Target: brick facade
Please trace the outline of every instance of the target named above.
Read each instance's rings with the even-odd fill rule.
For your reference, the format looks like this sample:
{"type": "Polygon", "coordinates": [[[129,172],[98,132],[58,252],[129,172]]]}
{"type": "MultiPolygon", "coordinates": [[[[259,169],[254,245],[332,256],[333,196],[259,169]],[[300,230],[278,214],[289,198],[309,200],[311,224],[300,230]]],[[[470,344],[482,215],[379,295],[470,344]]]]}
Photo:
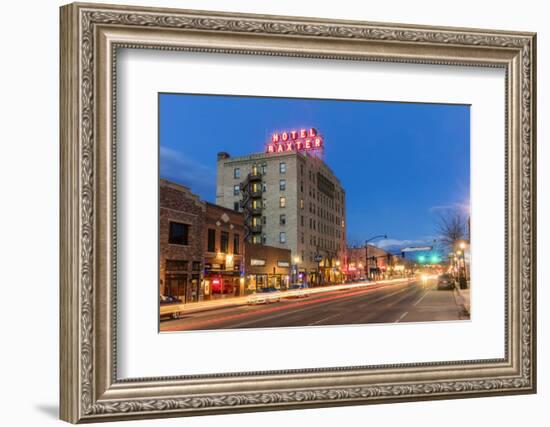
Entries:
{"type": "Polygon", "coordinates": [[[245,252],[244,239],[244,218],[242,213],[206,202],[205,221],[202,235],[204,255],[205,280],[210,280],[214,277],[222,278],[223,288],[215,291],[221,293],[231,293],[237,296],[245,293],[244,281],[240,280],[242,271],[244,274],[244,256],[245,252]],[[214,246],[209,248],[209,229],[214,237],[213,242],[214,246]],[[227,248],[222,248],[222,234],[227,237],[227,248]]]}
{"type": "Polygon", "coordinates": [[[205,204],[186,187],[163,180],[160,181],[160,197],[159,227],[160,251],[159,255],[160,267],[160,293],[177,296],[185,302],[196,301],[202,298],[201,279],[201,272],[203,265],[203,242],[202,233],[205,221],[205,204]],[[188,227],[187,240],[186,244],[169,244],[170,223],[184,224],[188,227]]]}

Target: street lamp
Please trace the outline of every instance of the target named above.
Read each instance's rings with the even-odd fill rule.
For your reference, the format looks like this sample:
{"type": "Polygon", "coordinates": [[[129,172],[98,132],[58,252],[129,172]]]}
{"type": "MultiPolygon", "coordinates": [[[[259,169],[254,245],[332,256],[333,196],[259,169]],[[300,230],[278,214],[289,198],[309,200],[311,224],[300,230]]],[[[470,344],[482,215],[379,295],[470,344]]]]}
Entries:
{"type": "Polygon", "coordinates": [[[387,235],[383,234],[379,234],[381,235],[377,235],[370,238],[365,241],[365,264],[366,276],[368,279],[369,275],[369,270],[368,251],[368,243],[376,239],[381,238],[387,239],[387,235]]]}

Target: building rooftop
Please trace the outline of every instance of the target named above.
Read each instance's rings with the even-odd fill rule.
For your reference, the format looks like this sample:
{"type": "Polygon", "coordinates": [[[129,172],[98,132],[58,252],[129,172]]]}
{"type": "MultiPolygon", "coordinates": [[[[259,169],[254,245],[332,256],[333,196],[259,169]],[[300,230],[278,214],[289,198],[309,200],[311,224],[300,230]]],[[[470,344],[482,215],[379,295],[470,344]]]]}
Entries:
{"type": "Polygon", "coordinates": [[[218,162],[222,161],[225,163],[237,163],[242,162],[246,163],[252,160],[260,160],[272,158],[277,158],[292,157],[294,156],[311,159],[320,163],[323,168],[336,179],[337,183],[341,186],[341,182],[336,176],[330,167],[322,158],[305,153],[294,151],[290,152],[274,153],[257,152],[242,156],[232,157],[226,152],[218,153],[218,162]]]}

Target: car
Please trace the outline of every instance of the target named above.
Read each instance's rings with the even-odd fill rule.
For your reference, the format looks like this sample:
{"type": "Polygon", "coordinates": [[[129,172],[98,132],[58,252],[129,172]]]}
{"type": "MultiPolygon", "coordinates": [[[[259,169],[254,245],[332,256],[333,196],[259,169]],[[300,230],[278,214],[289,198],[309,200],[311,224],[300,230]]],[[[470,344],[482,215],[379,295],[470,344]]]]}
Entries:
{"type": "Polygon", "coordinates": [[[294,284],[290,284],[288,288],[289,290],[306,289],[309,287],[307,283],[292,283],[294,284]]]}
{"type": "Polygon", "coordinates": [[[280,302],[280,291],[274,287],[266,287],[264,288],[259,288],[256,293],[249,296],[248,303],[251,304],[260,304],[274,302],[280,302]]]}
{"type": "Polygon", "coordinates": [[[306,297],[309,295],[304,290],[309,288],[308,284],[306,283],[294,283],[290,285],[289,284],[288,290],[291,291],[290,295],[284,297],[287,298],[301,298],[306,297]]]}
{"type": "Polygon", "coordinates": [[[162,295],[161,293],[160,298],[160,304],[180,303],[183,301],[175,296],[167,295],[162,295]]]}
{"type": "Polygon", "coordinates": [[[450,290],[454,289],[455,286],[453,278],[448,274],[443,274],[439,276],[437,285],[437,289],[440,290],[450,290]]]}

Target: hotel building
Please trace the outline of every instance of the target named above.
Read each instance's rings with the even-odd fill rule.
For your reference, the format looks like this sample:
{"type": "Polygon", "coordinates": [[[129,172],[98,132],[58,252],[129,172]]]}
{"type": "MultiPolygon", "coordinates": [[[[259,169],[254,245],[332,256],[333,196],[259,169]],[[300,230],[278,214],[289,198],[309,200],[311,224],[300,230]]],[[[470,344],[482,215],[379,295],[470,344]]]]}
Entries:
{"type": "Polygon", "coordinates": [[[305,130],[274,135],[265,152],[235,158],[224,152],[218,153],[216,204],[245,213],[245,239],[248,243],[267,245],[291,250],[293,281],[305,281],[311,285],[329,284],[341,281],[340,265],[344,262],[346,250],[345,192],[339,180],[318,154],[322,141],[315,130],[311,128],[311,139],[305,130]],[[307,136],[300,140],[300,134],[307,136]]]}

